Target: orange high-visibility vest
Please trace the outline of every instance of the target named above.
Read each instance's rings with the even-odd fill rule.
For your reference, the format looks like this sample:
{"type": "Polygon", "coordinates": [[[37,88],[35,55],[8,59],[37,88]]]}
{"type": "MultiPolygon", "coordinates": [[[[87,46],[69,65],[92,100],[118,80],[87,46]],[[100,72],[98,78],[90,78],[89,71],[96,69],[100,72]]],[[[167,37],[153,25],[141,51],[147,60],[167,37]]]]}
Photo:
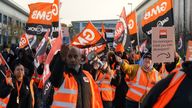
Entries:
{"type": "MultiPolygon", "coordinates": [[[[78,93],[78,85],[75,79],[72,74],[66,74],[64,71],[64,80],[60,88],[55,92],[54,97],[53,104],[51,108],[76,108],[77,99],[78,93]]],[[[90,72],[84,71],[83,72],[87,77],[90,84],[92,96],[91,101],[92,102],[91,105],[92,105],[91,108],[103,108],[101,98],[99,92],[98,87],[94,81],[92,77],[89,73],[90,72]]]]}
{"type": "Polygon", "coordinates": [[[183,72],[180,71],[176,73],[175,74],[168,87],[162,92],[157,101],[154,105],[153,108],[163,108],[170,102],[177,90],[184,78],[185,78],[186,74],[183,72]]]}
{"type": "Polygon", "coordinates": [[[9,96],[7,96],[7,97],[3,99],[1,97],[0,100],[0,108],[6,108],[7,105],[9,100],[9,96]]]}
{"type": "Polygon", "coordinates": [[[159,81],[159,76],[157,71],[153,69],[151,73],[150,74],[150,78],[147,78],[147,76],[146,72],[145,72],[140,68],[142,67],[140,67],[137,72],[136,77],[132,80],[130,80],[132,81],[125,79],[127,84],[129,88],[129,89],[126,95],[127,98],[133,100],[137,102],[141,102],[140,101],[144,95],[148,93],[151,88],[159,81]]]}
{"type": "Polygon", "coordinates": [[[99,88],[101,95],[102,100],[105,101],[113,101],[113,100],[115,96],[115,87],[110,84],[111,83],[112,75],[111,75],[108,73],[104,73],[104,74],[101,72],[100,71],[97,79],[96,82],[99,88]]]}

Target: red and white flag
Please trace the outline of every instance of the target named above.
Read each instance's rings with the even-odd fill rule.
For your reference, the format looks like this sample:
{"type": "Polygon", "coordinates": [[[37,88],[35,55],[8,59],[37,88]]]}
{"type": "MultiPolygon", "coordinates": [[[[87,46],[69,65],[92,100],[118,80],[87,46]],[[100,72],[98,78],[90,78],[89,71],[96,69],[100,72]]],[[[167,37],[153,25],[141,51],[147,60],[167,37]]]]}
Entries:
{"type": "Polygon", "coordinates": [[[50,76],[51,74],[49,67],[50,64],[55,54],[57,54],[57,52],[61,50],[62,42],[62,33],[61,31],[59,35],[56,39],[55,42],[52,47],[48,55],[44,65],[43,81],[43,84],[45,84],[45,83],[50,76]]]}
{"type": "Polygon", "coordinates": [[[130,45],[130,43],[127,37],[128,32],[127,28],[127,24],[126,15],[125,7],[124,7],[119,18],[119,22],[117,22],[115,33],[114,39],[116,44],[121,43],[124,47],[125,48],[129,47],[130,45]]]}

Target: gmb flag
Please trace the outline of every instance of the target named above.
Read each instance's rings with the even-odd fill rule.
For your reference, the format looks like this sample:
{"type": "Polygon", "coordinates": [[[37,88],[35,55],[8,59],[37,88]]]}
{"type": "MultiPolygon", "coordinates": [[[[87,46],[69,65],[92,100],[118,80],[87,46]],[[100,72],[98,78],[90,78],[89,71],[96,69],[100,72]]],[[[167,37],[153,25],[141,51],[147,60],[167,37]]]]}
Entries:
{"type": "Polygon", "coordinates": [[[158,2],[154,4],[154,5],[150,7],[145,11],[144,16],[142,22],[142,29],[144,33],[148,36],[151,36],[152,32],[152,27],[160,26],[161,27],[167,27],[172,26],[174,25],[173,14],[173,8],[172,4],[173,6],[172,0],[158,0],[158,2]]]}
{"type": "Polygon", "coordinates": [[[132,43],[134,47],[135,46],[139,44],[138,40],[139,40],[137,36],[138,35],[137,32],[138,30],[136,29],[138,29],[136,21],[136,11],[131,12],[127,17],[126,17],[128,29],[128,34],[130,37],[131,42],[134,42],[132,43]]]}
{"type": "Polygon", "coordinates": [[[51,29],[52,23],[52,7],[53,1],[51,0],[33,0],[33,3],[30,3],[29,6],[30,12],[28,20],[26,26],[26,31],[28,34],[44,36],[48,29],[51,29]]]}
{"type": "Polygon", "coordinates": [[[104,39],[95,27],[91,22],[88,22],[88,23],[81,33],[74,37],[74,38],[71,43],[72,46],[75,46],[79,48],[87,48],[93,46],[100,45],[105,43],[105,40],[104,39]]]}

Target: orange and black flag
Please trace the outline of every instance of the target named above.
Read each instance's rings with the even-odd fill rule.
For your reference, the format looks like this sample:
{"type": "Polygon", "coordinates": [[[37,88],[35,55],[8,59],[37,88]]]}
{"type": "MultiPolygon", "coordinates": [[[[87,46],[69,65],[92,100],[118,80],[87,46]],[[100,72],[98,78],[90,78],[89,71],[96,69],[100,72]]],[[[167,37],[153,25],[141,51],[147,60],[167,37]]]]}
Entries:
{"type": "Polygon", "coordinates": [[[172,0],[158,0],[158,2],[154,4],[154,5],[150,7],[145,11],[144,16],[142,22],[142,29],[144,33],[148,36],[151,36],[152,32],[152,27],[160,26],[163,27],[172,26],[174,25],[173,12],[173,5],[172,0]]]}
{"type": "Polygon", "coordinates": [[[78,47],[79,48],[86,48],[95,46],[100,45],[106,43],[104,39],[99,32],[91,22],[88,22],[88,23],[84,29],[76,36],[75,36],[71,42],[71,45],[74,46],[78,47]]]}
{"type": "Polygon", "coordinates": [[[137,35],[138,28],[137,25],[136,21],[137,23],[136,18],[136,11],[134,11],[130,13],[126,18],[128,29],[128,36],[130,36],[130,39],[132,43],[133,41],[132,45],[134,46],[138,45],[138,41],[137,37],[138,33],[137,35]]]}
{"type": "Polygon", "coordinates": [[[59,9],[60,11],[59,7],[60,8],[59,4],[60,6],[59,0],[54,0],[54,2],[52,6],[52,34],[53,38],[54,38],[58,37],[59,25],[59,9]]]}
{"type": "Polygon", "coordinates": [[[19,44],[19,48],[25,48],[30,47],[30,46],[27,36],[25,35],[28,35],[24,33],[21,37],[20,40],[19,44]]]}
{"type": "Polygon", "coordinates": [[[62,37],[63,39],[62,34],[62,32],[60,32],[58,37],[56,38],[54,43],[50,50],[48,55],[47,56],[46,60],[44,64],[43,80],[43,85],[44,85],[50,76],[51,74],[51,70],[50,72],[49,66],[55,54],[56,56],[57,52],[61,50],[62,42],[62,37]]]}
{"type": "Polygon", "coordinates": [[[29,4],[30,13],[29,16],[26,26],[26,31],[28,34],[40,36],[44,36],[48,29],[51,29],[52,23],[52,4],[54,3],[44,2],[39,2],[35,3],[29,4]]]}

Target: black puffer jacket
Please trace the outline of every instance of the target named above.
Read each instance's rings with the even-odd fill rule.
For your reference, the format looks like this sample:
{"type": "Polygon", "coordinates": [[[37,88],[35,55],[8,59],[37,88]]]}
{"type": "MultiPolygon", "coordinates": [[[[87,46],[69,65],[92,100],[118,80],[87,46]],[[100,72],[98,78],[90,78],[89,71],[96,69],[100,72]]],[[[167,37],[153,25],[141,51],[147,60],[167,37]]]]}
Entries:
{"type": "MultiPolygon", "coordinates": [[[[171,100],[166,106],[165,108],[192,108],[192,85],[191,87],[192,81],[192,62],[186,62],[182,64],[183,69],[180,71],[183,71],[186,75],[186,76],[183,81],[182,81],[175,94],[171,100]]],[[[152,107],[156,102],[159,96],[168,86],[172,79],[174,75],[174,74],[175,73],[171,74],[166,78],[162,80],[154,86],[145,98],[142,104],[142,107],[145,108],[152,108],[152,107]]]]}

